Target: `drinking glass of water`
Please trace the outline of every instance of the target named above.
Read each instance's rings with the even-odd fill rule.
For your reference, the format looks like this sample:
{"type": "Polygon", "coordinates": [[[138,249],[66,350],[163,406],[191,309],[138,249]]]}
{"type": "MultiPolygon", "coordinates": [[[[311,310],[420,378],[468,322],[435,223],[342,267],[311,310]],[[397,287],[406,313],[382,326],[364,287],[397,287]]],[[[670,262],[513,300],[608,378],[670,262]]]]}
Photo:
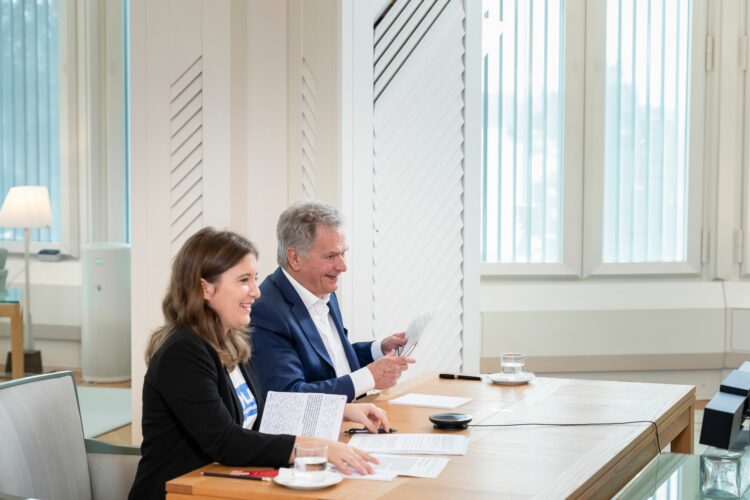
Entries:
{"type": "Polygon", "coordinates": [[[511,376],[522,375],[525,371],[525,353],[510,352],[508,353],[501,353],[500,360],[501,371],[504,375],[511,376]]]}
{"type": "Polygon", "coordinates": [[[327,467],[327,445],[311,447],[305,447],[295,444],[294,449],[294,478],[310,482],[317,482],[324,479],[327,467]]]}

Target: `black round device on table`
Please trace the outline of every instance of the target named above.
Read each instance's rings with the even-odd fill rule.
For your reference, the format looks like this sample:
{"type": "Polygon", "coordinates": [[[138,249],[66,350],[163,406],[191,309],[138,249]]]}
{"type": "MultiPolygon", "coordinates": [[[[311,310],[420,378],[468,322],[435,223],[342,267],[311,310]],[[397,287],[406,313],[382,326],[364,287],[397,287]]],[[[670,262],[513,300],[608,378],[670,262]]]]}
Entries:
{"type": "Polygon", "coordinates": [[[435,414],[428,417],[430,421],[434,424],[434,428],[442,430],[462,430],[468,428],[468,423],[472,420],[473,416],[462,413],[442,413],[440,414],[435,414]]]}

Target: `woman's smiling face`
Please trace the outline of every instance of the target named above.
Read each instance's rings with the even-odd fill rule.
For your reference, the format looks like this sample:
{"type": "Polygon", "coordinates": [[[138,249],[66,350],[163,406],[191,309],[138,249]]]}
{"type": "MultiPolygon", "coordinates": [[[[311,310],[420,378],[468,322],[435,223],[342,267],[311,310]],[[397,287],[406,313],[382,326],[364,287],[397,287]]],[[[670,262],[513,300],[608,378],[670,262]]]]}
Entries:
{"type": "Polygon", "coordinates": [[[253,302],[259,298],[261,294],[257,282],[257,260],[254,254],[248,253],[237,264],[222,274],[214,284],[202,279],[204,300],[218,315],[225,333],[231,329],[244,329],[249,325],[251,308],[253,302]]]}

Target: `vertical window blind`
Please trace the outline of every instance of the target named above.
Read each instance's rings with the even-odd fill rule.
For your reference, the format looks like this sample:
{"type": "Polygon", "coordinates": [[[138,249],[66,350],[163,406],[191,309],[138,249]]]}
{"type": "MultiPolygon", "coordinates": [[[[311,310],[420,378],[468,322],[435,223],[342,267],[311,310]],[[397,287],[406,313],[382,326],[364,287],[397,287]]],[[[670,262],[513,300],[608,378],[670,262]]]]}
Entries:
{"type": "Polygon", "coordinates": [[[562,257],[563,137],[564,0],[485,0],[482,7],[485,13],[483,43],[483,147],[482,262],[521,263],[560,262],[562,257]]]}
{"type": "Polygon", "coordinates": [[[683,0],[652,0],[648,2],[633,0],[607,0],[605,152],[604,173],[603,262],[677,262],[686,260],[688,186],[689,106],[690,2],[683,0]]]}
{"type": "MultiPolygon", "coordinates": [[[[587,184],[585,179],[570,181],[580,183],[583,190],[602,189],[603,207],[586,206],[587,210],[601,210],[601,228],[582,228],[584,232],[600,233],[601,260],[606,263],[684,262],[687,258],[689,199],[690,69],[692,0],[606,0],[606,15],[585,20],[606,26],[598,40],[588,40],[590,47],[600,46],[606,55],[601,81],[604,91],[604,106],[595,105],[594,93],[584,97],[585,116],[602,116],[604,126],[579,139],[589,144],[603,144],[604,155],[599,159],[588,158],[583,172],[602,174],[603,185],[587,184]]],[[[482,261],[502,263],[559,263],[563,260],[564,218],[566,169],[564,164],[565,100],[565,53],[567,25],[565,0],[483,0],[483,88],[482,261]]],[[[571,222],[583,226],[583,220],[571,222]]]]}
{"type": "MultiPolygon", "coordinates": [[[[32,241],[59,242],[61,238],[60,217],[60,111],[58,9],[58,0],[0,0],[0,197],[4,197],[13,185],[45,185],[49,189],[53,220],[51,228],[36,229],[32,231],[32,241]]],[[[23,229],[1,228],[0,240],[23,240],[23,229]]]]}

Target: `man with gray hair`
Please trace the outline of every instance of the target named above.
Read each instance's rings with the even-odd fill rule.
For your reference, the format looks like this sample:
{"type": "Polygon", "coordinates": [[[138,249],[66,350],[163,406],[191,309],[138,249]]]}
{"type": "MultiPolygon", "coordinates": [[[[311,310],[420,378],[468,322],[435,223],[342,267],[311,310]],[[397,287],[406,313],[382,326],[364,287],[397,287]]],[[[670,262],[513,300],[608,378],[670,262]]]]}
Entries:
{"type": "Polygon", "coordinates": [[[339,275],[347,270],[345,254],[348,249],[339,214],[333,207],[322,202],[307,201],[294,204],[282,213],[277,224],[278,251],[276,256],[280,267],[260,285],[261,297],[253,304],[251,316],[253,356],[252,361],[264,393],[270,390],[286,392],[313,392],[345,395],[351,401],[373,389],[386,389],[395,385],[401,373],[413,359],[395,355],[395,349],[404,345],[407,340],[404,333],[394,334],[379,341],[350,344],[335,294],[339,275]]]}

